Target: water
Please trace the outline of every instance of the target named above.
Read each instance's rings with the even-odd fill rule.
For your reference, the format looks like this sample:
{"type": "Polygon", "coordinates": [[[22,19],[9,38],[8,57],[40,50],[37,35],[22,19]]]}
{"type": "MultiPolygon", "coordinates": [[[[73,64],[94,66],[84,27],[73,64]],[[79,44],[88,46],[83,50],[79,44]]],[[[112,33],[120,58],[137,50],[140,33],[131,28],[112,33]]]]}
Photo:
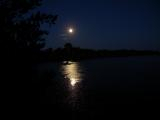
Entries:
{"type": "MultiPolygon", "coordinates": [[[[77,111],[88,111],[93,112],[104,109],[107,105],[124,104],[146,104],[144,103],[150,104],[158,102],[160,97],[160,57],[125,57],[121,58],[109,58],[101,59],[87,60],[79,62],[70,62],[66,64],[62,62],[58,63],[47,63],[39,66],[38,70],[40,74],[44,71],[52,71],[54,78],[51,80],[59,82],[58,90],[63,89],[61,93],[66,92],[65,97],[60,97],[64,103],[71,109],[77,111]]],[[[48,90],[49,96],[55,96],[54,92],[50,92],[56,90],[52,88],[52,84],[48,90]]],[[[55,99],[51,98],[50,104],[53,104],[55,99]]]]}

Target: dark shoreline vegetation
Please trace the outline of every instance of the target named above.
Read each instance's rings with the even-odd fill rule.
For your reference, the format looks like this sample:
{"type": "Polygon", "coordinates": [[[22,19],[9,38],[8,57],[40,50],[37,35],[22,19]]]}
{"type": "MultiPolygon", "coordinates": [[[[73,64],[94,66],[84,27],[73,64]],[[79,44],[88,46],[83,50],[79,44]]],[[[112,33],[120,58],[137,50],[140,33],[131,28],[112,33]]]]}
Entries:
{"type": "Polygon", "coordinates": [[[63,48],[52,49],[52,48],[47,49],[42,52],[42,61],[65,61],[69,60],[74,61],[78,61],[88,59],[103,58],[118,57],[122,57],[139,56],[160,56],[160,52],[159,51],[143,50],[129,50],[125,49],[119,50],[109,50],[105,49],[99,50],[90,49],[86,49],[78,47],[73,47],[71,43],[66,43],[63,48]]]}

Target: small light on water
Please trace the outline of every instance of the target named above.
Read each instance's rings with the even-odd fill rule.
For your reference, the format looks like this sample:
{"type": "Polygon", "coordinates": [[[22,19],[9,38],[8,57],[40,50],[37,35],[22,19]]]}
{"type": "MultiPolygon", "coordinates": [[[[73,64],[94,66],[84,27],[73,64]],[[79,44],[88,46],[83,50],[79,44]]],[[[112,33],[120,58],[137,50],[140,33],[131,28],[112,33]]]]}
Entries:
{"type": "Polygon", "coordinates": [[[76,86],[75,85],[77,82],[77,80],[72,78],[71,80],[70,78],[70,82],[72,86],[76,86]]]}

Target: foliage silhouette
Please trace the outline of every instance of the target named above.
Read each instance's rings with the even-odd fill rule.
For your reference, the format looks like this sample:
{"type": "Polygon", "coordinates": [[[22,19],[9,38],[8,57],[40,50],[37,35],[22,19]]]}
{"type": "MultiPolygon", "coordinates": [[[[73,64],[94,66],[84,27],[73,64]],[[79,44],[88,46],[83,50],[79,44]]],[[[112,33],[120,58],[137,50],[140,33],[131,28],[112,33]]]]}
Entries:
{"type": "Polygon", "coordinates": [[[45,44],[44,40],[45,40],[43,36],[48,34],[47,30],[42,30],[41,27],[42,24],[47,23],[50,25],[55,24],[56,18],[57,20],[57,15],[52,15],[39,12],[32,12],[34,9],[41,5],[41,0],[1,0],[0,3],[0,12],[1,16],[0,21],[0,28],[1,26],[0,33],[2,39],[3,37],[2,42],[3,46],[6,53],[3,53],[9,56],[13,55],[16,57],[22,56],[29,59],[31,57],[33,57],[38,54],[41,49],[42,48],[43,48],[45,44]],[[29,55],[31,56],[26,56],[29,55]]]}
{"type": "Polygon", "coordinates": [[[48,34],[47,30],[42,29],[41,25],[46,24],[50,26],[54,24],[58,16],[40,12],[37,12],[34,10],[42,4],[42,0],[0,0],[0,15],[1,13],[0,22],[0,30],[1,46],[3,50],[2,59],[4,59],[5,65],[3,69],[4,75],[2,80],[7,82],[6,87],[9,91],[5,94],[11,97],[16,99],[11,102],[22,103],[26,102],[31,103],[38,101],[42,101],[39,99],[49,84],[52,85],[51,82],[52,76],[48,77],[43,80],[37,77],[33,68],[36,64],[41,58],[41,53],[42,55],[41,49],[44,47],[45,43],[44,35],[48,34]]]}

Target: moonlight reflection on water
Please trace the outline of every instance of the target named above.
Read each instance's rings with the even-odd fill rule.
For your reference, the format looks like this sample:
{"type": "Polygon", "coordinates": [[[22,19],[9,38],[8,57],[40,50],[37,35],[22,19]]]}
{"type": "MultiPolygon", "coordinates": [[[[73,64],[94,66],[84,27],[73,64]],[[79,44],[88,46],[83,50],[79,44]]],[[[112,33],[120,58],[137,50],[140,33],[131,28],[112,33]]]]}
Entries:
{"type": "Polygon", "coordinates": [[[82,79],[81,69],[79,63],[77,62],[70,62],[67,64],[62,66],[64,77],[65,75],[65,78],[69,80],[70,85],[74,88],[82,79]]]}
{"type": "Polygon", "coordinates": [[[83,70],[81,65],[79,64],[81,63],[75,62],[67,62],[67,64],[64,64],[61,66],[62,70],[63,71],[61,71],[64,77],[67,82],[67,84],[69,87],[69,94],[65,101],[67,102],[67,105],[68,103],[70,107],[75,110],[76,108],[76,110],[80,108],[82,99],[81,97],[82,97],[81,84],[82,79],[83,81],[83,76],[82,72],[83,70]]]}

